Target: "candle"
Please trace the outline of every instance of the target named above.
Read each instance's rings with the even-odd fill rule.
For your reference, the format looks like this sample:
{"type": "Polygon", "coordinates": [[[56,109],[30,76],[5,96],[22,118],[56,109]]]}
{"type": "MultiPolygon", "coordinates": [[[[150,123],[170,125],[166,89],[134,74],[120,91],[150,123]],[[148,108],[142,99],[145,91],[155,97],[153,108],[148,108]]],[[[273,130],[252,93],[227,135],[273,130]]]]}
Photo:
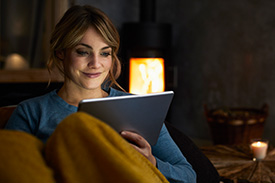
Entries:
{"type": "Polygon", "coordinates": [[[253,154],[253,155],[254,158],[252,159],[261,160],[265,158],[268,146],[268,143],[264,141],[254,141],[256,142],[252,142],[251,147],[253,154]]]}

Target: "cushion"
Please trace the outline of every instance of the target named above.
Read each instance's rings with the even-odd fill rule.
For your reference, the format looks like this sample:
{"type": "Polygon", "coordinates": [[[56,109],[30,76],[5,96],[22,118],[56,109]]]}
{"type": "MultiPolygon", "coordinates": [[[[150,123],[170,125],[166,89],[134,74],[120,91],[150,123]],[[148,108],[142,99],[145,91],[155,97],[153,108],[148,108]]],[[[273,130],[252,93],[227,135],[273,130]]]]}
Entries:
{"type": "Polygon", "coordinates": [[[197,183],[218,183],[220,179],[220,177],[216,169],[210,161],[202,152],[193,142],[193,141],[175,127],[170,123],[169,122],[165,122],[165,124],[172,138],[178,146],[184,156],[185,156],[188,161],[192,166],[197,175],[197,183]]]}

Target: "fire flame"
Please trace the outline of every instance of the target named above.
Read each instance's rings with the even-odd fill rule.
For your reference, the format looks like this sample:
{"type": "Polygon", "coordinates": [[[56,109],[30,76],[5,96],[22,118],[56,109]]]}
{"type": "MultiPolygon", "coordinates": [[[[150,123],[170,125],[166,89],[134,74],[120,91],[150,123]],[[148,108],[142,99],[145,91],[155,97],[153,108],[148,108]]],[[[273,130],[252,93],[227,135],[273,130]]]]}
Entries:
{"type": "Polygon", "coordinates": [[[165,86],[164,77],[164,59],[162,58],[131,58],[130,61],[130,68],[129,91],[130,93],[139,94],[143,94],[156,92],[160,92],[164,91],[165,86]]]}

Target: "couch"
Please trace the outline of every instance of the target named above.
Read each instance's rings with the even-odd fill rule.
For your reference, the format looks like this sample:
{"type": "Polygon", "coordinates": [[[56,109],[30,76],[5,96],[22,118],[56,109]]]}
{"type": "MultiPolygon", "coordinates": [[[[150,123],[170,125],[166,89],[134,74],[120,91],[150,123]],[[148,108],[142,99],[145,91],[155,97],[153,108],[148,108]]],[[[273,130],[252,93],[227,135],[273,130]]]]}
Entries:
{"type": "MultiPolygon", "coordinates": [[[[183,154],[187,159],[192,166],[195,171],[197,175],[197,183],[219,183],[220,179],[219,175],[217,171],[209,160],[193,142],[184,134],[170,123],[169,122],[165,122],[165,124],[171,136],[180,149],[183,154]]],[[[4,107],[0,107],[0,129],[2,130],[4,127],[16,106],[8,106],[4,107]]]]}

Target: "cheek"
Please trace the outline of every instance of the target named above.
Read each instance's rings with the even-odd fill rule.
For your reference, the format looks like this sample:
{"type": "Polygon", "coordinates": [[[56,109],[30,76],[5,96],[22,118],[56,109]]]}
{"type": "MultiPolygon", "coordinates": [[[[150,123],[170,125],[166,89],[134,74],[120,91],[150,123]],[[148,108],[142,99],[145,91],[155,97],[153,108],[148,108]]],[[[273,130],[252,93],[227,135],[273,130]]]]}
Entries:
{"type": "Polygon", "coordinates": [[[81,68],[82,65],[81,62],[79,62],[76,60],[72,61],[71,60],[70,65],[71,69],[77,69],[81,68]]]}
{"type": "Polygon", "coordinates": [[[76,58],[72,57],[69,57],[69,59],[65,60],[65,65],[67,69],[68,70],[72,70],[79,69],[83,67],[83,62],[82,62],[76,58]]]}
{"type": "Polygon", "coordinates": [[[109,70],[110,70],[112,66],[112,59],[110,59],[110,61],[109,59],[107,63],[106,61],[105,68],[109,70]]]}

